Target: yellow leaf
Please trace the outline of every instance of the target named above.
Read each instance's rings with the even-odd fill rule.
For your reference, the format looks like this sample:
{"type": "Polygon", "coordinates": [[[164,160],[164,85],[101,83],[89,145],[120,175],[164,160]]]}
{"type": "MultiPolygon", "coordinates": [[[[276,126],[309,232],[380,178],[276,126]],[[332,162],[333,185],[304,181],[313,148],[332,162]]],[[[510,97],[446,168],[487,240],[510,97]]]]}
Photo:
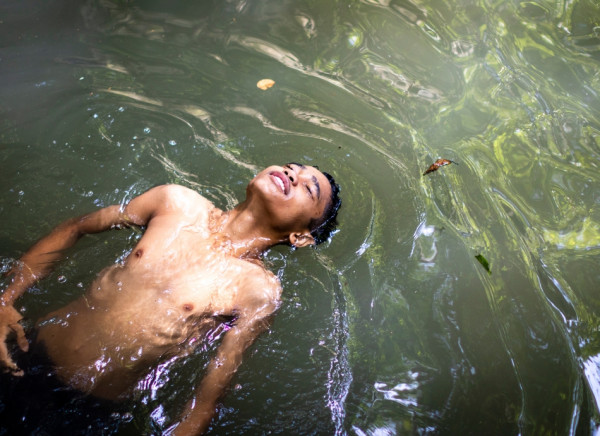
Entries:
{"type": "Polygon", "coordinates": [[[263,79],[257,82],[257,87],[262,90],[266,90],[272,87],[275,83],[275,81],[271,79],[263,79]]]}

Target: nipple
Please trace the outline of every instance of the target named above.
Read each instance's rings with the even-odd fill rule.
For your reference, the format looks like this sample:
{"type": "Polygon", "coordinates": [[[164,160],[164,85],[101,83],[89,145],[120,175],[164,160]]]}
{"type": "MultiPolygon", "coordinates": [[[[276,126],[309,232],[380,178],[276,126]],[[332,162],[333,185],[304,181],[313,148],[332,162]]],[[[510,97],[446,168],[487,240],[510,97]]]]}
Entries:
{"type": "Polygon", "coordinates": [[[187,312],[188,312],[192,311],[194,307],[193,304],[189,303],[187,303],[183,305],[183,309],[187,312]]]}

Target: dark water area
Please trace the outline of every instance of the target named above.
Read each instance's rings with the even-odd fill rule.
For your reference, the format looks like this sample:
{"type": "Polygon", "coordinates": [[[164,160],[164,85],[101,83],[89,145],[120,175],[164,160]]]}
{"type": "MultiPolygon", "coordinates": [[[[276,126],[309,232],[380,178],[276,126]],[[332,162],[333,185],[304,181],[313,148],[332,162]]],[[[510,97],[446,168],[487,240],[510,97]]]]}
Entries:
{"type": "MultiPolygon", "coordinates": [[[[196,190],[220,207],[231,207],[243,198],[247,182],[263,167],[294,161],[315,165],[333,174],[343,189],[339,231],[319,249],[273,248],[264,259],[283,284],[283,303],[271,327],[248,352],[208,434],[342,434],[365,435],[418,434],[597,434],[600,423],[600,5],[595,0],[479,1],[388,0],[168,1],[89,0],[84,2],[24,0],[0,3],[0,260],[3,273],[35,241],[64,219],[112,204],[122,203],[160,183],[178,183],[196,190]],[[423,172],[440,157],[456,162],[424,176],[423,172]],[[276,82],[264,92],[255,84],[266,77],[276,82]],[[480,255],[489,263],[489,272],[475,257],[480,255]]],[[[78,297],[100,269],[124,258],[140,235],[124,231],[85,237],[57,269],[18,302],[28,328],[42,315],[78,297]]],[[[172,424],[208,359],[200,352],[159,374],[160,383],[141,387],[135,399],[104,424],[107,434],[160,434],[172,424]]],[[[87,410],[76,400],[60,407],[56,420],[87,410]]],[[[10,399],[3,385],[2,411],[10,399]]],[[[35,428],[36,415],[26,417],[35,428]]]]}

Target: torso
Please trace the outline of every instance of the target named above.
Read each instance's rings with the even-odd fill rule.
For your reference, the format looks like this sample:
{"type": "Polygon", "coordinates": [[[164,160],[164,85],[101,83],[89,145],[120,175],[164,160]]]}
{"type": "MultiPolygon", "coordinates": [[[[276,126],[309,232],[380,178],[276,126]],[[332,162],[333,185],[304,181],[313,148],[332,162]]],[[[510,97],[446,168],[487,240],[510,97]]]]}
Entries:
{"type": "Polygon", "coordinates": [[[276,302],[279,298],[280,288],[277,279],[260,264],[232,257],[214,224],[221,212],[205,199],[192,191],[181,187],[181,198],[174,199],[171,213],[161,215],[151,220],[142,238],[123,264],[112,265],[101,272],[85,295],[65,307],[50,314],[39,323],[38,340],[55,364],[58,376],[73,387],[105,398],[116,398],[125,394],[138,377],[160,358],[183,353],[194,342],[200,340],[223,319],[233,320],[250,305],[276,302]]]}

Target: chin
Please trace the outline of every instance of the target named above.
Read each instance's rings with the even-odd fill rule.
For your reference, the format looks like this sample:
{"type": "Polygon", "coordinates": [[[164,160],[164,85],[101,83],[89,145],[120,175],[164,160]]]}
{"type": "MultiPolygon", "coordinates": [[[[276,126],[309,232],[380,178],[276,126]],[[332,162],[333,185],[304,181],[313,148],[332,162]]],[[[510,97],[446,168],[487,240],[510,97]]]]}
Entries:
{"type": "Polygon", "coordinates": [[[284,195],[276,185],[274,185],[268,172],[264,174],[261,173],[251,181],[247,188],[247,195],[252,194],[257,195],[264,199],[265,202],[272,203],[282,203],[285,199],[284,195]]]}

